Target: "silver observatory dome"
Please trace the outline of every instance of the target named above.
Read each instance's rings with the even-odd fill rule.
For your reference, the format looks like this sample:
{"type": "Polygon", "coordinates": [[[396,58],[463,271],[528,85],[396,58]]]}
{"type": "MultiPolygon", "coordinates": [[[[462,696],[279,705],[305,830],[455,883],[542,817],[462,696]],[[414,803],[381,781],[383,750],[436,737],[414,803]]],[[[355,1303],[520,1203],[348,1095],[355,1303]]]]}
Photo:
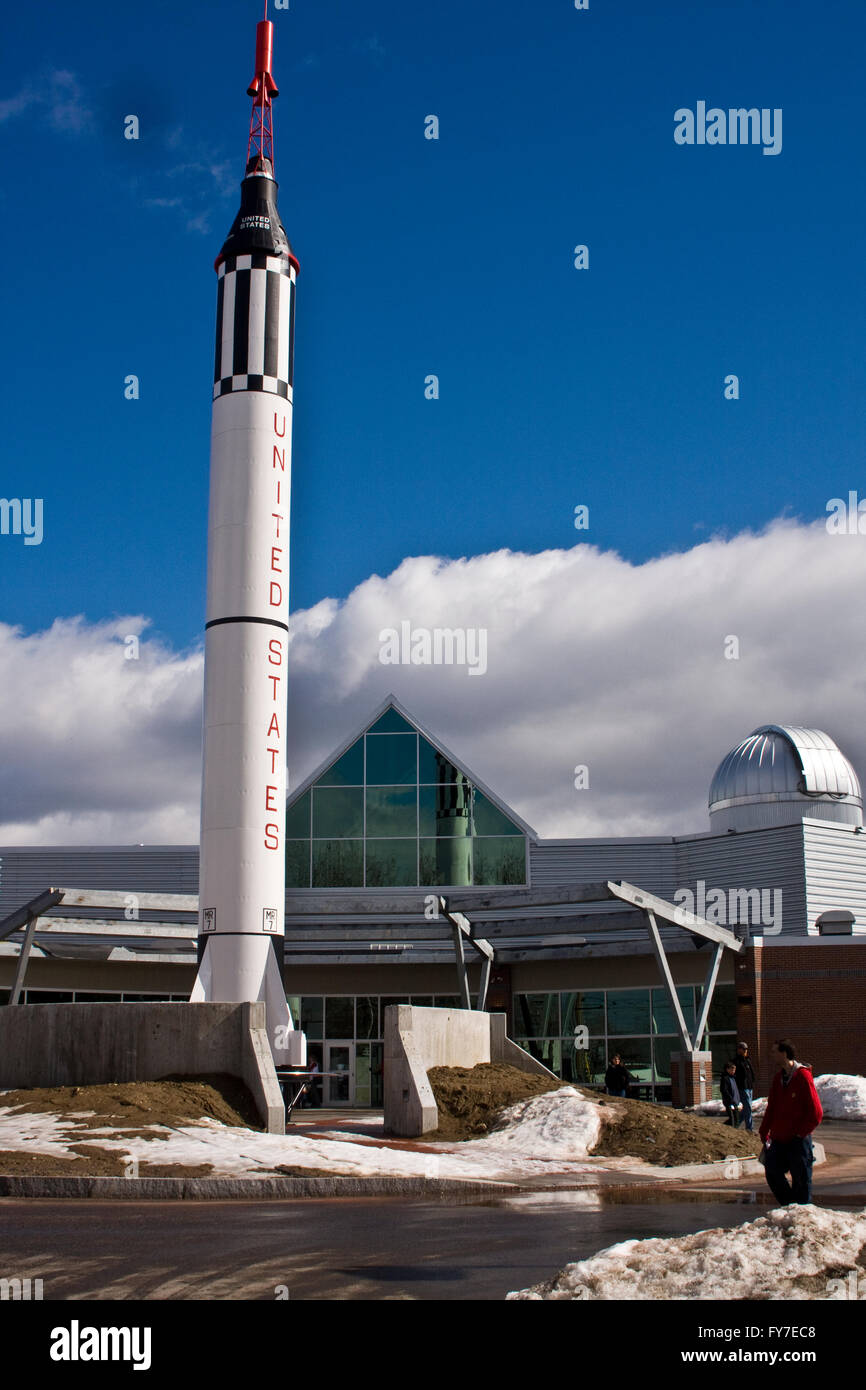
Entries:
{"type": "Polygon", "coordinates": [[[765,725],[755,730],[723,759],[712,780],[709,797],[711,832],[738,831],[793,823],[807,816],[857,826],[862,825],[862,801],[860,784],[855,770],[832,739],[820,730],[789,726],[765,725]]]}

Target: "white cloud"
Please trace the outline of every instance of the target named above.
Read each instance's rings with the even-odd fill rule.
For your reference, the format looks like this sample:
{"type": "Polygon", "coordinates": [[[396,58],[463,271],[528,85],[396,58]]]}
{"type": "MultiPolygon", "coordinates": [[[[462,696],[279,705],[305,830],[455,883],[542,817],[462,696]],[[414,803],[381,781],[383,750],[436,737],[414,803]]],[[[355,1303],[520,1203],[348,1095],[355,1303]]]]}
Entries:
{"type": "MultiPolygon", "coordinates": [[[[209,235],[212,230],[212,215],[215,209],[214,198],[219,203],[233,195],[237,197],[242,171],[233,160],[219,160],[211,154],[199,150],[200,157],[189,159],[166,170],[165,179],[175,181],[169,186],[176,187],[178,180],[182,181],[183,195],[160,200],[150,199],[151,204],[158,202],[163,206],[177,207],[185,218],[185,230],[209,235]]],[[[172,131],[166,142],[171,148],[176,133],[172,131]]]]}
{"type": "Polygon", "coordinates": [[[31,108],[38,98],[33,86],[29,85],[24,87],[13,97],[0,100],[0,123],[3,123],[20,115],[31,108]]]}
{"type": "MultiPolygon", "coordinates": [[[[295,786],[393,690],[400,700],[543,835],[673,834],[707,830],[706,795],[715,765],[738,740],[762,722],[799,723],[824,728],[865,773],[864,688],[866,541],[787,521],[763,532],[710,541],[638,566],[586,545],[538,554],[502,552],[454,561],[410,557],[389,577],[371,576],[342,602],[328,599],[294,616],[290,663],[289,765],[295,786]],[[488,671],[470,678],[465,667],[381,665],[379,632],[406,619],[415,627],[487,628],[488,671]],[[578,763],[589,766],[590,790],[575,791],[572,771],[578,763]],[[740,660],[724,659],[725,637],[739,637],[740,660]]],[[[0,760],[5,776],[0,843],[192,843],[198,838],[201,653],[176,653],[142,636],[140,662],[123,660],[123,637],[144,627],[139,618],[91,626],[77,619],[33,636],[0,627],[3,682],[0,760]]]]}
{"type": "Polygon", "coordinates": [[[93,113],[88,105],[77,76],[68,70],[52,70],[42,77],[27,82],[15,96],[0,101],[0,124],[16,118],[35,109],[43,111],[54,129],[67,134],[81,134],[92,127],[93,113]]]}
{"type": "Polygon", "coordinates": [[[371,577],[340,604],[328,601],[295,618],[290,683],[294,710],[290,767],[294,785],[391,690],[543,835],[683,833],[708,829],[706,798],[713,771],[728,749],[760,723],[798,723],[823,727],[866,772],[866,736],[863,731],[865,616],[859,597],[866,575],[866,544],[861,537],[829,536],[822,522],[809,527],[779,521],[765,532],[715,540],[637,566],[587,545],[530,555],[502,552],[451,562],[428,557],[408,559],[388,578],[371,577]],[[380,666],[378,632],[406,620],[415,626],[488,629],[488,671],[472,678],[464,667],[380,666]],[[574,767],[589,766],[590,790],[574,790],[574,767]],[[740,660],[724,659],[727,636],[739,637],[740,660]]]}
{"type": "Polygon", "coordinates": [[[4,670],[0,754],[4,785],[0,842],[7,844],[92,843],[189,843],[197,840],[197,809],[200,755],[202,654],[177,654],[143,635],[147,622],[138,616],[97,624],[78,619],[56,621],[49,630],[31,635],[0,624],[0,669],[4,670]],[[124,637],[141,634],[139,660],[126,660],[124,637]]]}
{"type": "MultiPolygon", "coordinates": [[[[230,199],[236,197],[244,168],[233,159],[220,158],[216,152],[192,137],[179,124],[161,136],[164,148],[173,154],[182,148],[186,157],[183,162],[130,179],[129,186],[137,189],[144,207],[175,210],[183,217],[186,231],[209,235],[212,231],[212,215],[230,199]],[[146,181],[159,191],[149,194],[144,192],[146,181]],[[175,192],[179,179],[182,183],[181,192],[175,192]]],[[[77,75],[66,69],[55,69],[28,80],[14,96],[0,99],[0,125],[25,116],[46,121],[55,132],[72,136],[93,135],[97,121],[77,75]]]]}

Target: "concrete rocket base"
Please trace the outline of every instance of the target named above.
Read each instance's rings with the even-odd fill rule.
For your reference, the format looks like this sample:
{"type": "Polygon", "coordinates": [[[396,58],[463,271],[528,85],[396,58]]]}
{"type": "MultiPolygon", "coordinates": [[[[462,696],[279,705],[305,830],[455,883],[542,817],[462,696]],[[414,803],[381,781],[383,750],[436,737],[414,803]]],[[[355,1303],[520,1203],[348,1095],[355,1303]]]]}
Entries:
{"type": "Polygon", "coordinates": [[[271,940],[260,936],[223,934],[207,940],[189,1003],[211,1002],[230,1003],[257,1001],[265,1005],[267,1040],[276,1066],[305,1067],[307,1059],[305,1035],[294,1027],[286,999],[283,982],[271,940]]]}
{"type": "Polygon", "coordinates": [[[177,1075],[204,1076],[223,1073],[240,1078],[248,1087],[267,1132],[285,1134],[285,1105],[280,1090],[265,1027],[266,1007],[261,1003],[171,1003],[129,1002],[122,1003],[32,1004],[0,1009],[0,1089],[154,1081],[177,1075]]]}

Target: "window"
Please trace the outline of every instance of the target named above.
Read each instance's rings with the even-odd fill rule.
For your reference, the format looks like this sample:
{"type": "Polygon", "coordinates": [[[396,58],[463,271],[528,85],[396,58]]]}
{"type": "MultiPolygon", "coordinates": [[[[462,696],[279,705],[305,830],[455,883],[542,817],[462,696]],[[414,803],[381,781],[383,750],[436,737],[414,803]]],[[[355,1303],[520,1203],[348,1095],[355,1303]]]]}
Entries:
{"type": "Polygon", "coordinates": [[[312,887],[341,887],[362,886],[364,881],[363,840],[317,840],[313,840],[312,887]]]}
{"type": "Polygon", "coordinates": [[[622,1062],[638,1083],[649,1084],[653,1081],[651,1041],[650,1037],[632,1037],[624,1038],[608,1037],[608,1061],[618,1053],[622,1062]]]}
{"type": "Polygon", "coordinates": [[[366,790],[366,833],[368,837],[407,836],[416,836],[418,823],[417,796],[415,787],[383,787],[366,790]]]}
{"type": "Polygon", "coordinates": [[[322,787],[343,786],[362,786],[364,779],[364,738],[360,738],[318,778],[317,785],[322,787]]]}
{"type": "Polygon", "coordinates": [[[455,765],[391,707],[317,778],[316,784],[286,807],[286,886],[302,888],[494,886],[526,883],[525,835],[517,825],[455,765]]]}
{"type": "Polygon", "coordinates": [[[378,997],[357,997],[356,1002],[356,1032],[358,1038],[371,1038],[375,1039],[380,1037],[378,1011],[378,997]]]}
{"type": "MultiPolygon", "coordinates": [[[[736,986],[732,984],[717,984],[713,994],[708,1021],[708,1032],[730,1031],[736,1031],[736,986]]],[[[696,989],[699,1005],[702,994],[702,987],[698,985],[696,989]]]]}
{"type": "Polygon", "coordinates": [[[607,1024],[609,1033],[620,1035],[650,1034],[650,1016],[649,989],[640,990],[607,990],[607,1024]]]}
{"type": "Polygon", "coordinates": [[[359,788],[327,788],[315,787],[313,799],[312,832],[314,839],[343,838],[361,837],[364,832],[364,811],[363,790],[359,788]]]}
{"type": "Polygon", "coordinates": [[[312,997],[306,996],[300,999],[300,1030],[306,1034],[308,1039],[320,1041],[323,1039],[323,998],[316,996],[312,997]]]}
{"type": "Polygon", "coordinates": [[[654,1077],[656,1084],[671,1085],[671,1053],[682,1049],[682,1045],[678,1037],[655,1037],[653,1043],[654,1077]]]}
{"type": "MultiPolygon", "coordinates": [[[[664,988],[601,990],[514,994],[512,1034],[523,1047],[566,1080],[589,1086],[602,1086],[608,1062],[617,1051],[645,1094],[663,1101],[670,1100],[671,1054],[682,1049],[667,995],[664,988]],[[580,1048],[574,1032],[583,1025],[589,1031],[588,1047],[580,1048]]],[[[731,1030],[710,1031],[703,1045],[712,1051],[716,1091],[722,1062],[735,1051],[736,1034],[731,1030]]],[[[723,1024],[732,1021],[734,985],[719,985],[716,991],[725,991],[717,1003],[715,997],[711,1016],[723,1024]]],[[[680,986],[676,992],[688,1026],[694,1029],[696,985],[680,986]]]]}
{"type": "Polygon", "coordinates": [[[561,995],[562,1007],[562,1028],[565,1035],[573,1034],[578,1027],[585,1026],[591,1037],[603,1037],[605,1033],[605,996],[603,991],[565,993],[561,995]]]}
{"type": "Polygon", "coordinates": [[[562,1079],[586,1086],[603,1086],[606,1064],[604,1039],[591,1040],[587,1049],[579,1049],[576,1045],[574,1038],[562,1038],[562,1079]]]}
{"type": "MultiPolygon", "coordinates": [[[[660,1034],[679,1034],[679,1030],[666,988],[661,987],[652,989],[653,1032],[660,1034]]],[[[681,986],[675,991],[688,1029],[692,1033],[695,1025],[694,986],[681,986]]]]}
{"type": "Polygon", "coordinates": [[[335,996],[325,998],[325,1039],[351,1039],[355,1037],[354,997],[335,996]]]}
{"type": "Polygon", "coordinates": [[[311,792],[307,791],[299,800],[287,810],[286,819],[286,837],[300,837],[309,838],[311,831],[310,817],[311,811],[311,792]]]}
{"type": "Polygon", "coordinates": [[[515,995],[514,1024],[515,1031],[528,1037],[543,1038],[558,1036],[560,1032],[559,994],[555,993],[515,995]]]}
{"type": "Polygon", "coordinates": [[[417,784],[417,734],[369,734],[366,738],[366,785],[417,784]]]}
{"type": "Polygon", "coordinates": [[[411,886],[416,884],[418,879],[417,854],[417,839],[367,839],[366,844],[366,886],[411,886]]]}

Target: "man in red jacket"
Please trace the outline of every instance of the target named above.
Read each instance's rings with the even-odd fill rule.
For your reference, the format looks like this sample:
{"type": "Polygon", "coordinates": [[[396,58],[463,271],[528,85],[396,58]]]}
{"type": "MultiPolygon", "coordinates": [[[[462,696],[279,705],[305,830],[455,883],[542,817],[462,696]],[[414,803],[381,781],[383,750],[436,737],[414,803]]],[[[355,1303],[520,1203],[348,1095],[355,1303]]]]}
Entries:
{"type": "Polygon", "coordinates": [[[811,1203],[811,1191],[813,1156],[811,1133],[822,1122],[823,1112],[810,1070],[795,1060],[795,1049],[787,1039],[775,1043],[775,1059],[780,1067],[773,1079],[759,1134],[766,1145],[765,1170],[767,1182],[781,1205],[811,1203]],[[789,1184],[786,1173],[792,1176],[789,1184]]]}

